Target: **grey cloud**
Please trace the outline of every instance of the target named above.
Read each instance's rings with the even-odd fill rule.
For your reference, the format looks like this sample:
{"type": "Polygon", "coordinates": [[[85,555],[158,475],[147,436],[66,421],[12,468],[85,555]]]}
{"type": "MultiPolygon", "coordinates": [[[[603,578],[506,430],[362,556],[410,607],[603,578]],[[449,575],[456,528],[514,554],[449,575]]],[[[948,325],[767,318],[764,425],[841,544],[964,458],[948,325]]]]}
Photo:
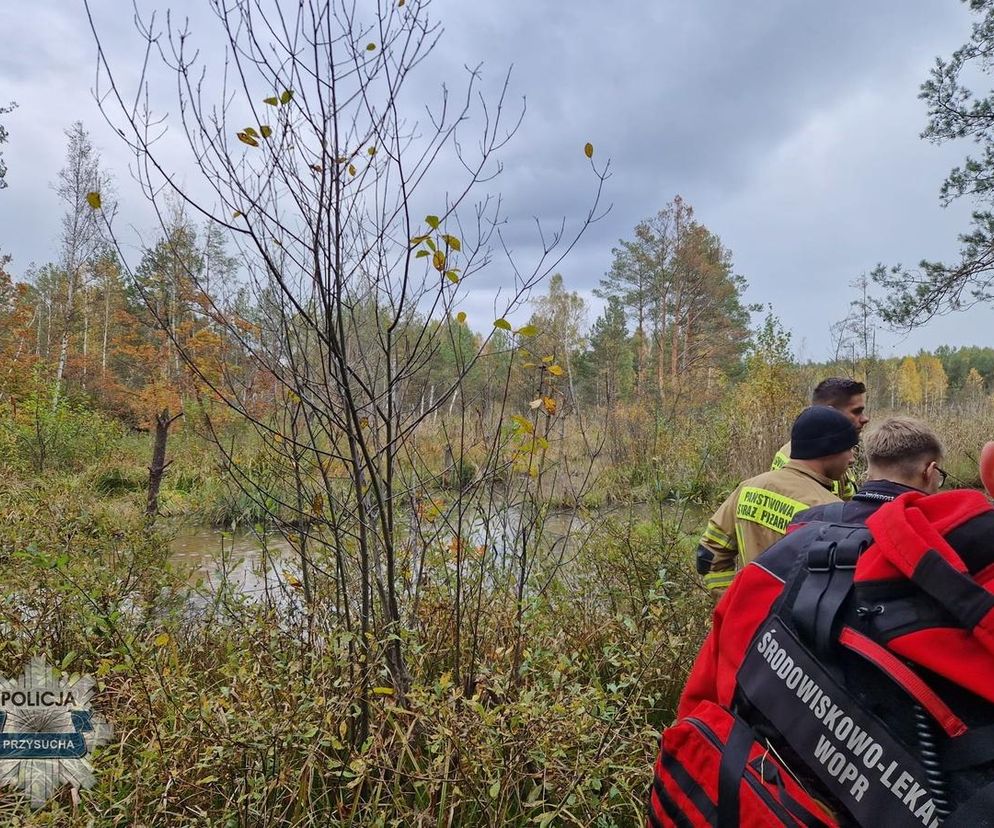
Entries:
{"type": "MultiPolygon", "coordinates": [[[[596,161],[613,160],[604,199],[615,207],[585,238],[562,267],[570,286],[588,293],[610,264],[610,247],[679,192],[734,252],[738,270],[750,280],[750,301],[773,301],[786,324],[806,339],[809,356],[823,357],[829,348],[828,324],[846,310],[845,282],[880,260],[913,262],[922,256],[943,257],[955,251],[955,234],[965,226],[964,206],[941,212],[935,196],[941,178],[965,148],[932,148],[917,139],[926,114],[915,93],[935,55],[949,52],[966,38],[971,20],[963,4],[950,0],[887,0],[878,4],[844,0],[832,3],[647,0],[473,3],[462,0],[436,0],[433,8],[447,30],[436,53],[413,77],[412,102],[435,99],[441,81],[457,87],[465,65],[484,64],[484,90],[497,92],[506,66],[514,64],[509,108],[525,95],[529,111],[518,135],[500,155],[506,171],[482,191],[501,192],[508,221],[505,238],[526,261],[536,255],[533,215],[552,228],[564,214],[576,223],[588,206],[593,182],[582,144],[593,141],[596,161]]],[[[0,195],[0,226],[18,267],[50,255],[59,213],[46,183],[54,178],[63,153],[62,131],[75,117],[85,120],[117,176],[128,220],[147,229],[153,218],[127,180],[127,157],[91,101],[93,46],[80,5],[44,0],[0,15],[14,35],[0,66],[22,108],[9,120],[12,138],[7,148],[11,187],[0,195]]],[[[111,46],[135,59],[129,14],[114,14],[121,5],[104,0],[98,4],[111,46]]],[[[967,319],[961,326],[928,328],[903,344],[936,347],[942,336],[979,341],[983,331],[967,319]]],[[[489,275],[479,277],[480,291],[507,282],[507,266],[497,257],[489,275]]],[[[443,195],[451,158],[423,199],[426,206],[443,195]]],[[[173,4],[192,11],[204,20],[203,4],[190,2],[173,4]]],[[[476,311],[490,301],[483,291],[469,300],[476,311]]]]}

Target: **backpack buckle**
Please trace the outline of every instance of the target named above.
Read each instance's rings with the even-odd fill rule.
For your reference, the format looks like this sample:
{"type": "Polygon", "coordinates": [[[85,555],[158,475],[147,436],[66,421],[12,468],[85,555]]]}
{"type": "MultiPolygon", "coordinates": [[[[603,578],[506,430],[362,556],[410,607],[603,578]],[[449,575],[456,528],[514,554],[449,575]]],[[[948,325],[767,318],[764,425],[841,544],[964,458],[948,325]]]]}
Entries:
{"type": "Polygon", "coordinates": [[[855,570],[857,565],[858,560],[863,550],[861,545],[851,545],[847,544],[836,549],[833,562],[835,568],[841,570],[855,570]]]}
{"type": "Polygon", "coordinates": [[[834,558],[834,568],[845,570],[855,570],[859,560],[862,555],[870,545],[869,540],[862,532],[848,537],[836,547],[834,558]]]}
{"type": "Polygon", "coordinates": [[[808,551],[807,566],[808,572],[819,573],[825,573],[831,571],[835,562],[835,553],[837,545],[836,541],[817,541],[812,543],[808,551]]]}

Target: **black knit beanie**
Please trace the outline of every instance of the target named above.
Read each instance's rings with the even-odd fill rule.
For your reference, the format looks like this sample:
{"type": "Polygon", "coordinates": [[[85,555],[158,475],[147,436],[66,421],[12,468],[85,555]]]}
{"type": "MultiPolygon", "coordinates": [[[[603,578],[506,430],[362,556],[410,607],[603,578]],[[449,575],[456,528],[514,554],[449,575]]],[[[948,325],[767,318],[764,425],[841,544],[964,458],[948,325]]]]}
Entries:
{"type": "Polygon", "coordinates": [[[803,460],[817,459],[845,451],[855,446],[859,440],[858,432],[849,418],[837,410],[827,406],[812,406],[803,410],[793,423],[791,434],[791,458],[803,460]]]}

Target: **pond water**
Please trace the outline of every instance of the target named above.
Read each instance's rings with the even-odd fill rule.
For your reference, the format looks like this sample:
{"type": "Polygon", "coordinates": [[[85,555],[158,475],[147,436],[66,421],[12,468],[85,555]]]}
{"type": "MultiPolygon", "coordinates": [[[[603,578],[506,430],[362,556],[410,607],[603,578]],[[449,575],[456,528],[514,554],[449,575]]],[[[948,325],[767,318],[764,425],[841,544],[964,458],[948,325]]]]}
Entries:
{"type": "Polygon", "coordinates": [[[263,538],[250,529],[225,530],[197,525],[193,526],[182,524],[175,527],[170,543],[171,561],[188,571],[191,585],[202,582],[205,592],[215,592],[226,580],[240,592],[257,598],[265,594],[267,582],[272,580],[272,572],[267,579],[267,569],[275,565],[294,570],[292,550],[286,539],[277,533],[272,533],[263,538]]]}
{"type": "MultiPolygon", "coordinates": [[[[243,594],[260,599],[276,589],[279,582],[300,578],[300,570],[296,552],[284,537],[277,532],[262,536],[248,528],[225,530],[200,525],[178,524],[172,527],[173,535],[170,544],[172,562],[188,570],[191,586],[200,582],[203,593],[212,594],[226,582],[243,594]]],[[[635,504],[595,510],[557,510],[546,517],[540,547],[546,551],[561,555],[579,551],[599,525],[609,518],[633,522],[664,518],[679,521],[684,530],[692,532],[698,528],[700,508],[685,504],[667,503],[663,504],[635,504]]],[[[464,515],[462,534],[473,548],[484,546],[492,550],[498,563],[511,561],[520,544],[523,516],[518,508],[510,506],[494,510],[486,517],[464,515]]],[[[435,540],[454,537],[453,517],[450,513],[447,525],[437,526],[435,540]]]]}

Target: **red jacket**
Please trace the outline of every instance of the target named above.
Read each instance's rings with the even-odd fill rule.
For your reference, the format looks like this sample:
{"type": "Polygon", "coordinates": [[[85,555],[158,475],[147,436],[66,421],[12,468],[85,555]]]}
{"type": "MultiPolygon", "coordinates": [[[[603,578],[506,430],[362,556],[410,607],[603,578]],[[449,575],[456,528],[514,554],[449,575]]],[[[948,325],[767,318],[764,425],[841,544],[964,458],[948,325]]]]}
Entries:
{"type": "MultiPolygon", "coordinates": [[[[994,511],[985,495],[971,490],[957,490],[929,496],[913,491],[880,508],[866,521],[877,542],[860,558],[855,577],[857,591],[872,584],[908,578],[913,574],[916,561],[930,545],[959,572],[970,572],[994,603],[994,511]],[[959,553],[944,539],[945,535],[962,547],[959,553]]],[[[694,664],[678,706],[677,717],[686,716],[703,698],[729,706],[736,686],[736,674],[751,639],[781,593],[805,534],[802,530],[787,536],[740,572],[714,610],[712,628],[694,664]]],[[[946,628],[935,628],[892,638],[886,645],[894,652],[959,683],[964,682],[983,697],[994,702],[994,617],[988,611],[970,631],[946,628]]]]}
{"type": "MultiPolygon", "coordinates": [[[[994,814],[994,801],[967,802],[994,779],[994,734],[994,697],[994,508],[980,492],[960,490],[931,495],[911,491],[882,506],[865,521],[873,538],[860,531],[871,545],[859,556],[848,592],[832,628],[831,649],[839,654],[835,666],[856,706],[863,708],[912,753],[919,749],[914,712],[927,712],[943,752],[977,736],[991,744],[989,759],[951,769],[945,793],[952,809],[962,806],[973,813],[994,814]]],[[[826,523],[811,523],[787,536],[739,573],[713,612],[713,626],[695,662],[677,708],[678,723],[710,703],[732,711],[749,710],[748,697],[743,701],[740,668],[747,655],[754,660],[758,633],[769,629],[782,596],[814,574],[808,555],[816,539],[825,538],[826,523]]],[[[846,825],[845,801],[834,797],[811,768],[809,755],[792,754],[787,738],[780,745],[774,732],[769,746],[785,756],[815,799],[828,803],[846,825]]],[[[908,813],[924,801],[922,824],[931,824],[932,799],[917,791],[908,813]]],[[[717,804],[709,779],[700,784],[717,804]]],[[[874,786],[879,775],[874,768],[868,773],[874,786]]]]}

